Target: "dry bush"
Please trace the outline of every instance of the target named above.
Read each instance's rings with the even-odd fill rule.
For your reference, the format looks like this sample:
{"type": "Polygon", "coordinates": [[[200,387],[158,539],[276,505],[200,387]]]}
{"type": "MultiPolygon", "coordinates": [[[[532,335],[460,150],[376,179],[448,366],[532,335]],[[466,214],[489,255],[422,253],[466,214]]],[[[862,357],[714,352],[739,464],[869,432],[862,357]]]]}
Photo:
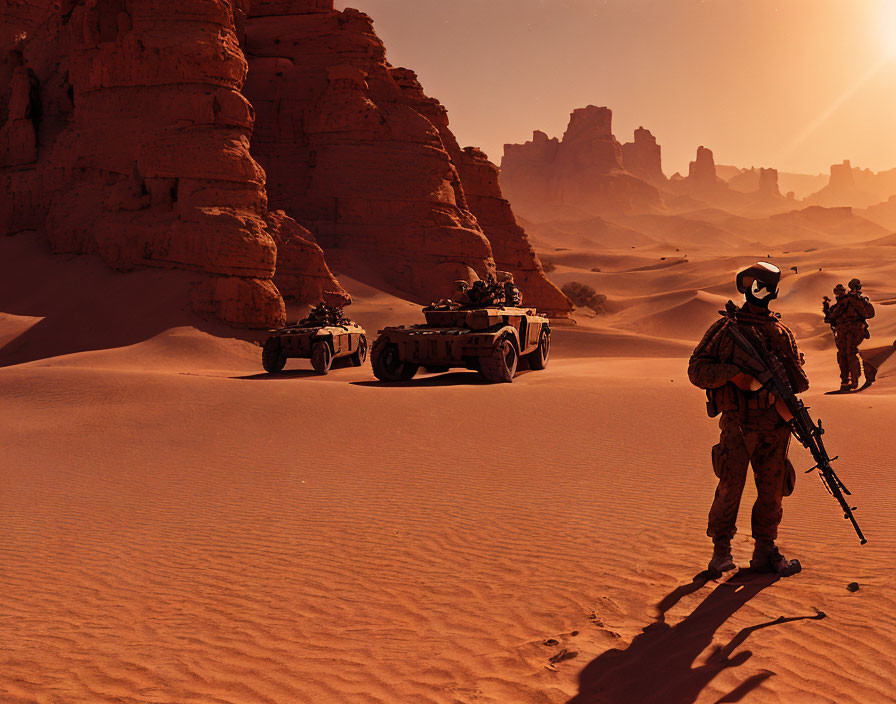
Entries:
{"type": "Polygon", "coordinates": [[[561,290],[573,303],[577,307],[582,307],[591,308],[596,314],[601,312],[607,297],[603,294],[597,293],[595,289],[589,285],[574,281],[566,283],[562,286],[561,290]]]}

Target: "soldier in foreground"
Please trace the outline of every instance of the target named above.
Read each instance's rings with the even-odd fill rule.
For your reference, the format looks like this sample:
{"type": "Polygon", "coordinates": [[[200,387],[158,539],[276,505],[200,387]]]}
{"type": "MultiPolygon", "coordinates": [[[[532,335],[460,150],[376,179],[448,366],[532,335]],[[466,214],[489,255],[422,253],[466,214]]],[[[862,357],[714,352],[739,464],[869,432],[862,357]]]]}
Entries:
{"type": "Polygon", "coordinates": [[[736,279],[737,290],[745,295],[746,301],[740,309],[730,302],[722,318],[710,327],[690,358],[688,371],[690,381],[707,392],[707,407],[710,418],[720,414],[721,441],[711,449],[713,469],[719,481],[709,516],[707,535],[713,539],[714,551],[708,568],[713,577],[735,568],[731,549],[741,497],[746,481],[748,465],[752,465],[758,495],[752,511],[752,531],[755,547],[750,565],[755,570],[772,572],[785,576],[801,571],[799,561],[785,559],[775,544],[782,515],[782,497],[792,494],[796,472],[787,457],[791,430],[776,407],[778,399],[753,376],[755,366],[736,341],[746,339],[774,353],[780,359],[792,392],[803,393],[810,385],[803,369],[803,359],[792,333],[769,308],[769,304],[777,297],[781,271],[773,265],[762,261],[738,273],[736,279]]]}
{"type": "MultiPolygon", "coordinates": [[[[844,393],[858,389],[862,368],[859,355],[859,346],[865,339],[870,338],[867,321],[875,315],[873,306],[868,298],[863,295],[861,281],[855,277],[849,283],[849,292],[839,283],[834,289],[836,302],[830,306],[830,300],[826,296],[823,305],[824,319],[832,328],[837,349],[837,359],[840,370],[841,380],[840,392],[844,393]]],[[[869,385],[875,380],[876,372],[872,367],[865,370],[865,386],[869,385]]]]}

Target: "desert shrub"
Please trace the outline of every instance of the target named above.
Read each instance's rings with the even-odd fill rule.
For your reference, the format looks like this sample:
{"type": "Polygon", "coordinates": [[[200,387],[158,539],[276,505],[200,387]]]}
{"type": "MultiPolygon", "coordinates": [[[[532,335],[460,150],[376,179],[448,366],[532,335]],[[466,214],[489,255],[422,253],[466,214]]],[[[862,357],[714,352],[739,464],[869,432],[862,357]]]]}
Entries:
{"type": "Polygon", "coordinates": [[[573,303],[577,307],[584,307],[591,308],[596,314],[601,312],[607,297],[603,294],[597,293],[595,289],[589,285],[574,281],[566,283],[562,286],[561,290],[573,303]]]}

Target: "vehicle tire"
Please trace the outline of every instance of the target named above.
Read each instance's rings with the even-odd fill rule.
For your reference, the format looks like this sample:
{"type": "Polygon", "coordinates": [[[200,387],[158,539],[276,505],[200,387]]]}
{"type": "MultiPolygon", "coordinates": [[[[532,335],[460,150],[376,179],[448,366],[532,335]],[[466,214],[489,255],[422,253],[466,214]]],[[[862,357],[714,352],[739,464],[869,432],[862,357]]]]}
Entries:
{"type": "Polygon", "coordinates": [[[358,350],[351,356],[351,362],[353,366],[359,367],[363,365],[367,358],[368,354],[368,341],[366,336],[362,335],[359,340],[358,350]]]}
{"type": "Polygon", "coordinates": [[[329,372],[333,360],[333,356],[328,343],[324,341],[318,341],[313,344],[311,354],[311,363],[314,370],[321,375],[325,375],[329,372]]]}
{"type": "Polygon", "coordinates": [[[371,352],[371,362],[374,374],[377,379],[388,382],[405,381],[412,379],[420,365],[403,362],[400,357],[400,351],[397,345],[388,340],[378,339],[374,342],[371,352]]]}
{"type": "Polygon", "coordinates": [[[284,369],[287,358],[283,351],[279,341],[275,338],[270,338],[265,343],[262,350],[262,365],[265,371],[272,374],[280,372],[284,369]]]}
{"type": "Polygon", "coordinates": [[[546,368],[550,352],[550,335],[546,330],[542,330],[537,349],[526,356],[531,370],[542,370],[546,368]]]}
{"type": "Polygon", "coordinates": [[[480,372],[484,378],[493,383],[508,383],[513,381],[517,368],[519,357],[515,344],[509,335],[505,335],[497,339],[495,346],[489,355],[480,358],[480,372]]]}

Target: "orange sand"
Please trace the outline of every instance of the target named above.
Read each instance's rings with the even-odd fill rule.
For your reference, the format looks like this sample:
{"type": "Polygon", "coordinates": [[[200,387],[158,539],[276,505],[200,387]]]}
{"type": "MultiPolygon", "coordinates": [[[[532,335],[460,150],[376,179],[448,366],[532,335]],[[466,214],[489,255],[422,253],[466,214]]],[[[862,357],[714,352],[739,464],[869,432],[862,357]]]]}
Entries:
{"type": "MultiPolygon", "coordinates": [[[[550,703],[583,702],[873,704],[896,701],[896,624],[894,480],[896,383],[885,363],[878,384],[859,396],[822,396],[838,382],[832,352],[818,313],[820,293],[858,272],[875,301],[896,300],[891,249],[858,245],[795,255],[786,261],[808,271],[785,280],[781,308],[804,342],[813,388],[805,397],[828,428],[827,442],[854,497],[869,544],[862,548],[815,477],[800,474],[795,495],[786,501],[781,544],[805,569],[788,580],[736,577],[727,582],[694,580],[709,556],[704,524],[714,485],[708,454],[718,432],[686,376],[686,355],[729,293],[732,272],[753,253],[733,258],[689,247],[690,263],[651,269],[662,253],[570,251],[553,275],[557,281],[584,280],[610,295],[609,314],[557,330],[548,371],[521,374],[512,385],[482,385],[474,373],[425,374],[407,385],[376,385],[368,365],[314,377],[307,362],[291,361],[283,374],[268,378],[260,369],[258,349],[176,309],[177,296],[129,311],[126,295],[167,278],[165,273],[112,274],[88,258],[54,258],[23,234],[0,243],[0,365],[0,502],[0,703],[83,703],[550,703]],[[577,656],[550,666],[549,658],[565,648],[577,656]],[[48,272],[28,285],[27,272],[48,272]]],[[[372,336],[382,324],[418,320],[417,307],[347,281],[356,302],[351,312],[372,336]]],[[[871,346],[887,345],[896,334],[893,308],[879,305],[871,346]]],[[[749,559],[748,512],[754,493],[748,486],[734,556],[743,564],[749,559]]],[[[799,447],[791,455],[799,468],[811,465],[799,447]]]]}

